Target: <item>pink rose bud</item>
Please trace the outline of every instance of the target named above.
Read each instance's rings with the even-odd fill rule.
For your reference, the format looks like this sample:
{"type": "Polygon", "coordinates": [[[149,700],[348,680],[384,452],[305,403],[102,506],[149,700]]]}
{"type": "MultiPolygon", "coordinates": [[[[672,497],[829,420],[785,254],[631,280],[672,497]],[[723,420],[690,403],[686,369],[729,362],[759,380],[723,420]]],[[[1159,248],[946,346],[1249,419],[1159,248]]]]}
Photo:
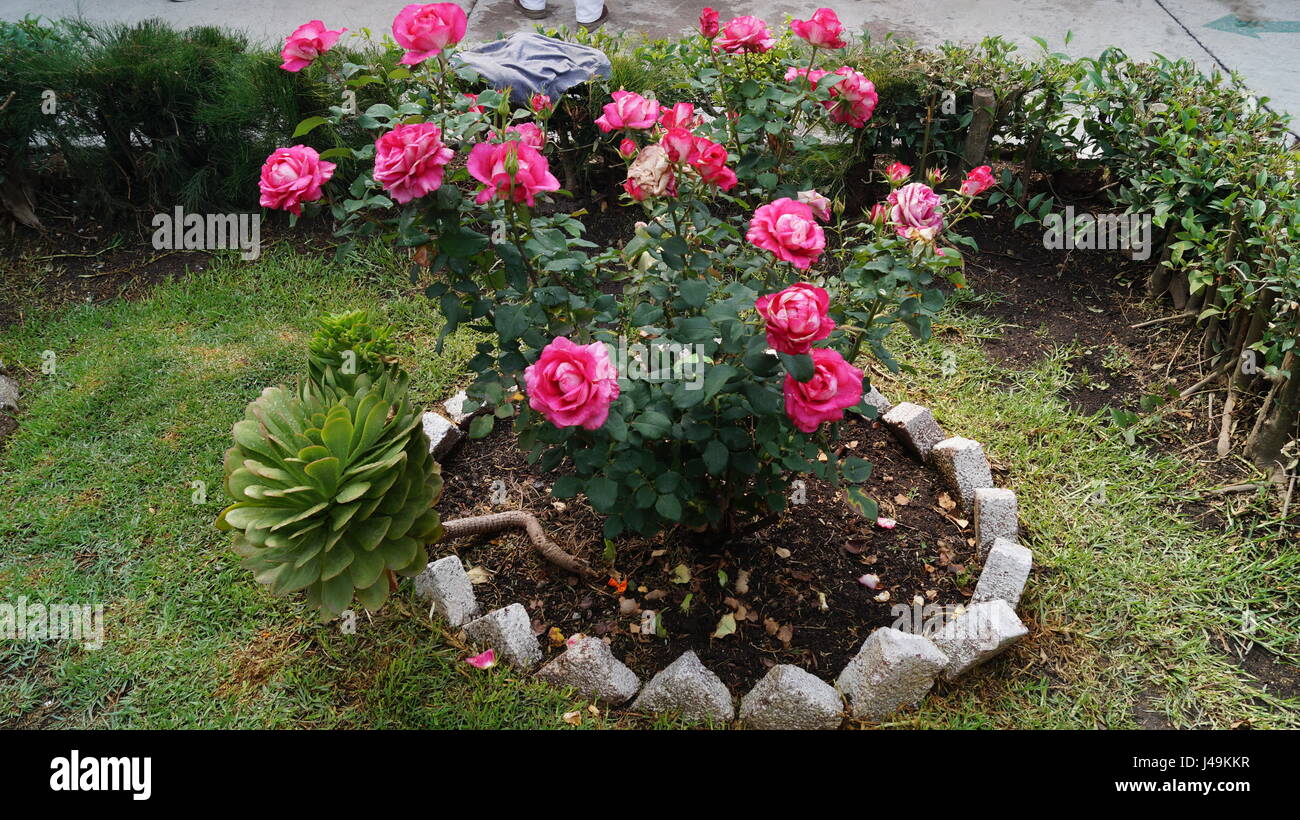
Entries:
{"type": "Polygon", "coordinates": [[[889,213],[889,206],[885,203],[877,203],[871,207],[868,220],[882,227],[888,219],[889,213]]]}
{"type": "Polygon", "coordinates": [[[660,143],[667,153],[669,160],[675,163],[688,163],[695,159],[698,153],[695,135],[684,128],[676,127],[666,131],[660,143]]]}
{"type": "Polygon", "coordinates": [[[538,360],[525,369],[525,383],[530,407],[539,412],[555,427],[579,426],[589,430],[599,429],[607,420],[610,406],[620,395],[618,375],[604,344],[596,342],[583,346],[575,344],[564,337],[556,337],[542,350],[538,360]]]}
{"type": "Polygon", "coordinates": [[[983,165],[972,169],[967,175],[960,186],[959,193],[965,196],[974,197],[996,184],[991,172],[991,166],[983,165]]]}
{"type": "Polygon", "coordinates": [[[463,10],[454,3],[409,4],[399,12],[393,23],[392,30],[395,41],[406,51],[400,62],[404,65],[415,65],[439,54],[442,50],[458,43],[466,35],[467,19],[463,10]]]}
{"type": "Polygon", "coordinates": [[[537,193],[559,190],[560,184],[550,172],[547,160],[537,149],[525,142],[511,140],[503,143],[480,143],[472,149],[467,161],[467,169],[473,177],[485,185],[476,196],[477,204],[484,204],[494,198],[534,206],[537,193]]]}
{"type": "Polygon", "coordinates": [[[705,7],[700,13],[698,26],[701,34],[705,39],[711,40],[717,36],[719,32],[719,12],[711,7],[705,7]]]}
{"type": "Polygon", "coordinates": [[[543,114],[551,109],[552,101],[548,95],[537,93],[530,98],[530,107],[536,113],[543,114]]]}
{"type": "Polygon", "coordinates": [[[716,48],[729,53],[763,53],[768,51],[777,43],[768,30],[764,21],[754,16],[739,16],[727,22],[716,41],[716,48]]]}
{"type": "Polygon", "coordinates": [[[329,50],[347,29],[327,30],[321,20],[313,20],[298,27],[287,37],[281,55],[284,61],[280,67],[286,71],[297,72],[309,65],[315,58],[329,50]]]}
{"type": "Polygon", "coordinates": [[[898,162],[894,162],[886,168],[885,174],[888,180],[893,183],[900,183],[906,180],[910,176],[911,170],[910,166],[898,162]]]}
{"type": "Polygon", "coordinates": [[[806,270],[815,262],[825,248],[825,237],[821,227],[816,223],[812,210],[807,204],[787,198],[781,198],[757,208],[751,220],[746,238],[757,247],[770,251],[780,259],[789,262],[801,270],[806,270]]]}
{"type": "Polygon", "coordinates": [[[946,174],[945,169],[934,167],[927,170],[927,180],[931,186],[937,186],[942,182],[946,174]]]}
{"type": "Polygon", "coordinates": [[[790,26],[793,32],[799,37],[807,41],[815,47],[833,49],[843,48],[847,43],[841,37],[844,28],[834,10],[819,7],[808,21],[792,20],[790,26]]]}
{"type": "Polygon", "coordinates": [[[613,102],[604,105],[602,116],[594,120],[603,133],[608,133],[615,130],[630,129],[639,130],[650,129],[656,124],[659,113],[659,103],[632,92],[620,90],[612,93],[613,102]]]}
{"type": "Polygon", "coordinates": [[[463,93],[462,96],[471,102],[468,111],[481,114],[485,112],[485,107],[477,105],[478,95],[473,93],[463,93]]]}
{"type": "Polygon", "coordinates": [[[733,187],[738,181],[735,172],[726,165],[729,159],[726,147],[705,137],[695,137],[695,157],[691,162],[691,167],[700,175],[701,179],[726,191],[733,187]]]}
{"type": "Polygon", "coordinates": [[[276,149],[267,159],[262,167],[259,180],[260,204],[264,207],[289,211],[296,215],[301,215],[302,203],[315,201],[321,198],[323,184],[330,179],[336,166],[332,163],[321,160],[317,151],[309,146],[297,145],[289,147],[276,149]]]}
{"type": "Polygon", "coordinates": [[[454,152],[442,142],[440,128],[431,122],[398,126],[381,136],[376,142],[374,177],[392,196],[396,203],[405,204],[439,188],[442,184],[445,167],[454,156],[454,152]]]}
{"type": "Polygon", "coordinates": [[[621,157],[628,159],[634,156],[637,152],[637,146],[635,142],[629,138],[623,138],[620,143],[617,150],[621,157]]]}
{"type": "Polygon", "coordinates": [[[842,420],[846,409],[855,405],[861,400],[863,372],[845,361],[837,351],[827,348],[815,348],[810,351],[814,366],[814,376],[807,382],[799,382],[790,374],[786,375],[784,383],[785,412],[797,429],[805,433],[815,432],[821,423],[842,420]]]}
{"type": "Polygon", "coordinates": [[[696,115],[694,105],[690,103],[678,103],[669,108],[663,109],[660,119],[660,125],[666,130],[677,128],[691,129],[699,125],[699,119],[696,115]]]}
{"type": "Polygon", "coordinates": [[[777,293],[759,297],[754,305],[765,323],[768,344],[777,351],[793,355],[808,353],[814,343],[829,337],[836,325],[828,313],[829,305],[829,294],[823,289],[808,282],[799,282],[777,293]]]}

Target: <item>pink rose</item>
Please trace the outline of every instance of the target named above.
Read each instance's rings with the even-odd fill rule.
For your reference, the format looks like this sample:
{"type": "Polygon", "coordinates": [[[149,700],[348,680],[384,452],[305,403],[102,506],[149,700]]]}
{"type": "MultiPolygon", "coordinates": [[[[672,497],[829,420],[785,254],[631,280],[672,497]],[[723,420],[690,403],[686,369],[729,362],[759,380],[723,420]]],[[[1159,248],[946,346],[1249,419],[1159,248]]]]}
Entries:
{"type": "Polygon", "coordinates": [[[715,46],[728,53],[764,53],[771,49],[776,42],[769,32],[764,21],[754,16],[742,16],[731,19],[722,29],[715,46]]]}
{"type": "Polygon", "coordinates": [[[403,65],[415,65],[437,55],[444,49],[457,43],[466,35],[467,19],[464,11],[454,3],[410,4],[400,11],[393,22],[392,31],[397,44],[407,51],[400,61],[403,65]]]}
{"type": "Polygon", "coordinates": [[[890,209],[890,218],[899,236],[907,236],[910,228],[931,228],[937,230],[942,227],[943,221],[940,196],[924,183],[911,183],[891,192],[887,199],[890,209]]]}
{"type": "Polygon", "coordinates": [[[301,215],[302,203],[315,201],[321,198],[323,184],[330,179],[335,168],[335,164],[320,159],[318,152],[309,146],[297,145],[291,147],[275,149],[261,168],[259,183],[261,205],[268,208],[286,210],[296,215],[301,215]]]}
{"type": "Polygon", "coordinates": [[[946,175],[946,169],[937,167],[932,167],[927,170],[927,180],[931,186],[938,186],[944,179],[946,175]]]}
{"type": "Polygon", "coordinates": [[[297,72],[309,65],[315,58],[329,50],[347,29],[327,30],[321,20],[313,20],[298,27],[287,37],[281,55],[284,61],[280,67],[286,71],[297,72]]]}
{"type": "Polygon", "coordinates": [[[894,162],[888,166],[885,172],[887,180],[893,183],[897,183],[905,181],[910,175],[911,171],[910,167],[898,162],[894,162]]]}
{"type": "Polygon", "coordinates": [[[797,78],[802,77],[806,79],[811,87],[816,87],[820,80],[830,72],[820,69],[799,68],[792,66],[786,70],[784,77],[786,82],[794,82],[797,78]]]}
{"type": "Polygon", "coordinates": [[[889,218],[889,205],[883,202],[879,202],[873,205],[869,213],[869,220],[882,227],[889,218]]]}
{"type": "Polygon", "coordinates": [[[631,197],[639,201],[648,198],[676,197],[677,192],[675,175],[666,150],[660,144],[653,144],[643,148],[629,167],[628,182],[624,187],[631,197]]]}
{"type": "Polygon", "coordinates": [[[777,351],[793,355],[807,353],[815,342],[828,338],[836,325],[828,314],[829,298],[826,290],[806,282],[799,282],[777,293],[761,296],[755,303],[756,309],[765,322],[768,343],[777,351]]]}
{"type": "Polygon", "coordinates": [[[792,20],[790,25],[793,32],[799,37],[806,40],[815,47],[834,49],[842,48],[847,44],[841,37],[844,28],[834,10],[819,7],[808,21],[792,20]]]}
{"type": "MultiPolygon", "coordinates": [[[[546,141],[546,133],[534,122],[524,122],[514,125],[506,126],[506,139],[517,139],[540,151],[544,148],[546,141]]],[[[497,139],[496,131],[490,133],[490,139],[497,139]]]]}
{"type": "Polygon", "coordinates": [[[480,143],[472,149],[467,162],[467,168],[471,175],[485,185],[476,195],[476,203],[483,204],[494,198],[534,206],[536,193],[559,190],[559,182],[549,171],[547,160],[533,147],[525,142],[512,140],[502,143],[480,143]]]}
{"type": "Polygon", "coordinates": [[[392,196],[397,203],[405,204],[441,187],[445,167],[454,155],[454,151],[442,142],[440,128],[431,122],[398,126],[379,137],[376,143],[374,177],[392,196]]]}
{"type": "Polygon", "coordinates": [[[660,125],[665,129],[682,128],[690,130],[699,124],[699,119],[696,115],[694,105],[690,103],[678,103],[670,108],[663,109],[660,119],[660,125]]]}
{"type": "Polygon", "coordinates": [[[667,130],[662,138],[660,143],[666,152],[670,160],[675,163],[688,163],[694,160],[698,154],[696,138],[691,132],[684,128],[676,127],[667,130]]]}
{"type": "Polygon", "coordinates": [[[719,12],[711,7],[705,7],[700,13],[698,26],[701,33],[704,38],[711,40],[717,36],[719,32],[719,12]]]}
{"type": "Polygon", "coordinates": [[[659,112],[658,103],[633,92],[621,90],[612,93],[613,102],[604,105],[602,116],[594,120],[603,133],[623,129],[649,129],[655,125],[659,112]]]}
{"type": "Polygon", "coordinates": [[[785,412],[797,429],[805,433],[813,433],[821,423],[842,420],[845,410],[861,401],[863,372],[845,361],[841,355],[833,349],[819,348],[811,350],[814,367],[814,376],[810,381],[801,383],[788,373],[784,382],[785,412]]]}
{"type": "Polygon", "coordinates": [[[605,345],[597,342],[583,346],[575,344],[564,337],[557,337],[542,350],[539,359],[525,369],[525,382],[530,408],[542,413],[555,427],[579,426],[589,430],[596,430],[607,421],[610,406],[620,393],[617,373],[605,345]]]}
{"type": "Polygon", "coordinates": [[[822,229],[815,220],[811,208],[806,204],[784,197],[758,208],[753,215],[747,234],[747,239],[756,246],[771,252],[779,258],[792,264],[800,270],[809,268],[817,259],[825,247],[825,238],[822,229]]]}
{"type": "Polygon", "coordinates": [[[715,185],[726,192],[738,182],[735,172],[726,165],[729,158],[727,150],[724,146],[705,137],[696,137],[696,157],[691,162],[691,166],[704,181],[715,185]]]}
{"type": "Polygon", "coordinates": [[[873,84],[857,71],[848,66],[844,66],[834,72],[846,78],[830,87],[831,99],[822,104],[830,110],[830,119],[834,122],[847,124],[855,128],[862,128],[871,117],[878,100],[878,96],[873,84]]]}
{"type": "Polygon", "coordinates": [[[477,104],[478,95],[473,93],[463,93],[462,96],[470,102],[470,104],[467,110],[471,112],[482,114],[485,113],[485,108],[477,104]]]}
{"type": "Polygon", "coordinates": [[[530,107],[536,113],[543,114],[551,108],[552,104],[551,98],[547,95],[539,93],[534,93],[530,99],[530,107]]]}
{"type": "Polygon", "coordinates": [[[995,184],[995,180],[991,172],[991,166],[983,165],[972,169],[961,184],[959,191],[962,195],[973,197],[978,195],[995,184]]]}
{"type": "Polygon", "coordinates": [[[797,199],[810,207],[815,216],[822,222],[826,222],[830,220],[832,211],[832,204],[830,200],[814,190],[798,191],[797,199]]]}
{"type": "Polygon", "coordinates": [[[637,154],[637,146],[635,142],[629,138],[623,138],[620,143],[617,150],[620,156],[625,159],[629,159],[637,154]]]}

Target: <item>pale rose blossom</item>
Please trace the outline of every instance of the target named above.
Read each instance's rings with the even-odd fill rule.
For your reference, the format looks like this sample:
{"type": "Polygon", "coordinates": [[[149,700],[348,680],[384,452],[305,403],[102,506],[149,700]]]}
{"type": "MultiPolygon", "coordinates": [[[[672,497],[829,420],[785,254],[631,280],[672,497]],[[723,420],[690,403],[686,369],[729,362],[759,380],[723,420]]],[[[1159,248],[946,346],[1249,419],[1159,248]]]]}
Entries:
{"type": "Polygon", "coordinates": [[[829,222],[832,212],[832,204],[830,200],[815,190],[798,191],[797,199],[810,207],[815,216],[822,222],[829,222]]]}
{"type": "Polygon", "coordinates": [[[942,204],[940,196],[924,183],[911,183],[890,193],[887,199],[890,209],[889,219],[900,236],[908,236],[909,229],[932,229],[937,232],[943,225],[942,204]]]}
{"type": "Polygon", "coordinates": [[[556,427],[580,426],[589,430],[599,429],[607,420],[610,406],[620,393],[617,373],[605,344],[598,342],[580,346],[563,337],[556,337],[542,350],[538,360],[525,369],[525,387],[531,408],[541,413],[556,427]]]}
{"type": "Polygon", "coordinates": [[[459,42],[466,35],[467,19],[464,11],[454,3],[410,4],[399,12],[393,22],[392,30],[395,41],[406,51],[400,62],[404,65],[415,65],[439,54],[442,50],[459,42]]]}
{"type": "Polygon", "coordinates": [[[321,20],[313,20],[298,27],[287,37],[281,53],[284,62],[280,67],[286,71],[297,72],[309,65],[316,57],[330,49],[347,29],[333,30],[327,29],[321,20]]]}
{"type": "Polygon", "coordinates": [[[442,142],[440,128],[431,122],[398,126],[383,135],[376,141],[374,177],[392,196],[396,203],[405,204],[441,187],[445,167],[454,156],[454,152],[442,142]]]}
{"type": "Polygon", "coordinates": [[[825,348],[816,348],[810,351],[814,366],[814,377],[807,382],[799,382],[789,373],[784,379],[785,412],[797,429],[805,433],[813,433],[822,423],[842,420],[846,409],[855,405],[861,400],[863,372],[845,361],[836,350],[825,348]]]}
{"type": "Polygon", "coordinates": [[[640,150],[636,158],[629,167],[628,179],[641,195],[634,194],[629,188],[629,194],[637,199],[652,198],[659,198],[676,195],[676,179],[667,152],[661,145],[653,144],[640,150]]]}
{"type": "Polygon", "coordinates": [[[659,109],[658,103],[633,92],[620,90],[612,93],[613,102],[604,105],[602,115],[594,121],[603,133],[608,133],[615,130],[628,129],[644,130],[652,128],[658,119],[659,109]]]}

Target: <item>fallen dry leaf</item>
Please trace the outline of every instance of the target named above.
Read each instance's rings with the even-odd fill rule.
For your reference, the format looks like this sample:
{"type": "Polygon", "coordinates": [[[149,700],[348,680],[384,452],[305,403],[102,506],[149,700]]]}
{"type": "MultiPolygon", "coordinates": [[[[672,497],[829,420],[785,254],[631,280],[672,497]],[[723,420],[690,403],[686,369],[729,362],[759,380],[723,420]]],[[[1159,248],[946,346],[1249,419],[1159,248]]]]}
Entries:
{"type": "Polygon", "coordinates": [[[472,584],[481,584],[491,581],[491,575],[488,570],[481,566],[474,566],[466,573],[472,584]]]}

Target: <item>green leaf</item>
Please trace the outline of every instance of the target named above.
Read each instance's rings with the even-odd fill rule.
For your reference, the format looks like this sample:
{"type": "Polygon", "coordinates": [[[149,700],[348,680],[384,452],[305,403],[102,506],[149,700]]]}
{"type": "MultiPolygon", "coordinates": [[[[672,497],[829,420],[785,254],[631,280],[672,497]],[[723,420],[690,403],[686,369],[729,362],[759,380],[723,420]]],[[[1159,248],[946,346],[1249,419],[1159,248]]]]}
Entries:
{"type": "Polygon", "coordinates": [[[606,513],[614,511],[618,497],[618,485],[610,479],[602,476],[596,476],[588,481],[585,488],[585,492],[592,506],[597,512],[606,513]]]}
{"type": "Polygon", "coordinates": [[[326,117],[314,116],[303,120],[298,124],[292,135],[293,138],[300,137],[310,132],[317,127],[329,121],[326,117]]]}
{"type": "Polygon", "coordinates": [[[582,489],[582,483],[578,476],[569,474],[559,477],[552,486],[551,491],[552,497],[559,499],[565,499],[572,498],[578,494],[582,489]]]}
{"type": "Polygon", "coordinates": [[[866,519],[874,521],[877,517],[878,513],[877,503],[866,494],[865,490],[858,486],[850,486],[843,489],[844,498],[851,508],[859,515],[866,519]]]}
{"type": "Polygon", "coordinates": [[[866,481],[871,474],[872,466],[870,462],[864,459],[856,457],[850,457],[841,462],[841,472],[846,481],[853,483],[861,483],[866,481]]]}
{"type": "Polygon", "coordinates": [[[680,502],[675,495],[667,494],[660,495],[654,507],[660,516],[671,521],[680,521],[682,510],[680,502]]]}
{"type": "Polygon", "coordinates": [[[469,439],[480,439],[484,438],[491,433],[495,420],[494,416],[490,415],[478,415],[470,424],[468,432],[469,439]]]}
{"type": "Polygon", "coordinates": [[[814,364],[812,358],[809,354],[790,354],[777,352],[779,357],[786,370],[799,382],[805,383],[811,380],[815,374],[814,364]]]}
{"type": "Polygon", "coordinates": [[[703,460],[708,474],[716,476],[721,475],[725,470],[728,458],[729,452],[726,446],[716,439],[712,439],[706,445],[703,452],[703,460]]]}

